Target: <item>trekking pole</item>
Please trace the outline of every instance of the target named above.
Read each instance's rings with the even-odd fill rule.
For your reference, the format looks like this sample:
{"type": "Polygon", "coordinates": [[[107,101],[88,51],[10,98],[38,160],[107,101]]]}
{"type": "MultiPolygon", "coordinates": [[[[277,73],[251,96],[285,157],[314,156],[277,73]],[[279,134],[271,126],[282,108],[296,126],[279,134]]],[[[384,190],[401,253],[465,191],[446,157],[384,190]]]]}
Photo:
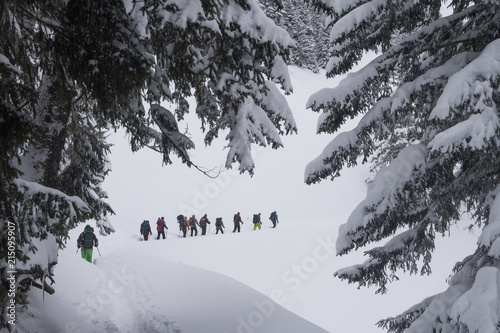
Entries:
{"type": "Polygon", "coordinates": [[[79,249],[80,248],[77,248],[76,253],[77,254],[79,249]]]}
{"type": "Polygon", "coordinates": [[[102,256],[100,252],[98,247],[95,248],[97,249],[100,256],[101,258],[102,256]]]}

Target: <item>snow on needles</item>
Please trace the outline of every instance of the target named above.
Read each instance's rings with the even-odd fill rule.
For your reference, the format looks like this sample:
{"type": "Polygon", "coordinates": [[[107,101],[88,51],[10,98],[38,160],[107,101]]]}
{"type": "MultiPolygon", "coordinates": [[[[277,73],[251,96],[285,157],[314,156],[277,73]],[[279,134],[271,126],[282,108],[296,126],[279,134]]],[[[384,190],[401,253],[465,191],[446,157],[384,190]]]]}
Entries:
{"type": "Polygon", "coordinates": [[[397,194],[397,190],[403,188],[402,184],[406,183],[411,178],[415,169],[419,169],[425,161],[426,151],[425,145],[419,144],[415,145],[411,145],[405,148],[399,153],[397,158],[387,167],[381,168],[370,187],[366,197],[357,207],[350,216],[347,222],[339,227],[339,235],[336,245],[337,253],[341,253],[346,249],[351,247],[357,230],[367,224],[373,215],[383,213],[392,203],[392,198],[397,194]],[[376,211],[368,212],[366,207],[376,207],[376,211]]]}
{"type": "Polygon", "coordinates": [[[461,105],[464,100],[468,100],[471,96],[478,92],[477,89],[476,81],[480,80],[487,81],[493,81],[500,76],[500,38],[488,44],[480,55],[476,59],[466,66],[460,71],[451,76],[444,90],[430,116],[431,119],[437,118],[444,119],[450,115],[450,111],[461,105]]]}
{"type": "Polygon", "coordinates": [[[481,55],[451,77],[431,114],[429,119],[445,119],[451,116],[453,110],[464,104],[470,108],[470,112],[475,112],[469,118],[436,135],[429,144],[429,148],[445,152],[456,146],[466,148],[481,149],[490,139],[495,138],[500,126],[497,107],[493,101],[494,89],[493,84],[500,76],[500,40],[496,40],[488,45],[481,55]]]}

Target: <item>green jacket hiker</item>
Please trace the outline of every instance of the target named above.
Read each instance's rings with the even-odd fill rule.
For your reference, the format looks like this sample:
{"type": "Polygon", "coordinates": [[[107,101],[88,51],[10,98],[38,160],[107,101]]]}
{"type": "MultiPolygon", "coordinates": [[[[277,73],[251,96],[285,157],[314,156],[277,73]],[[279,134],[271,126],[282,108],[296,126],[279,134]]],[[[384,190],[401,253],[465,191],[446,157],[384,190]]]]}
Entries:
{"type": "Polygon", "coordinates": [[[88,224],[78,238],[77,243],[77,247],[81,249],[81,254],[84,259],[91,263],[92,263],[92,258],[93,246],[98,246],[98,240],[94,233],[94,229],[88,224]]]}

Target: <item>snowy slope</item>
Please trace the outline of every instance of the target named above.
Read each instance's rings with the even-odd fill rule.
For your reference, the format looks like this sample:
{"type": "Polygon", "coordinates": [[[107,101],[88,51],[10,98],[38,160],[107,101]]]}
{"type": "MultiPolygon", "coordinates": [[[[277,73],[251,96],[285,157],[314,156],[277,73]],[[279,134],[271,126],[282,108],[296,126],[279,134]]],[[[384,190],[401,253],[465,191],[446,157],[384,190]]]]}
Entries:
{"type": "MultiPolygon", "coordinates": [[[[164,253],[176,247],[176,240],[139,242],[137,237],[116,237],[99,250],[107,255],[101,258],[96,252],[95,266],[87,263],[66,251],[61,256],[57,274],[58,278],[58,295],[46,298],[43,312],[35,315],[45,318],[42,324],[37,320],[36,332],[63,332],[67,331],[96,332],[245,332],[253,331],[266,332],[326,332],[317,326],[308,322],[277,304],[264,295],[233,279],[217,273],[168,260],[164,253]]],[[[39,293],[33,293],[32,298],[40,300],[39,293]]]]}
{"type": "MultiPolygon", "coordinates": [[[[443,291],[452,266],[475,246],[475,239],[457,227],[453,238],[440,240],[434,258],[432,277],[409,277],[401,273],[401,280],[390,287],[388,295],[375,295],[374,290],[357,288],[333,277],[335,270],[363,261],[362,252],[339,258],[334,253],[338,227],[347,220],[351,212],[366,194],[367,166],[344,171],[340,179],[311,186],[303,184],[305,165],[319,154],[331,137],[315,135],[317,115],[304,109],[305,102],[310,95],[321,88],[335,84],[322,76],[292,67],[291,72],[294,94],[287,97],[298,124],[299,134],[283,138],[285,148],[276,151],[255,147],[256,175],[252,177],[225,170],[217,179],[210,179],[178,162],[171,166],[162,167],[160,155],[144,150],[132,155],[120,131],[109,137],[115,145],[110,158],[113,170],[104,186],[110,197],[109,201],[116,213],[110,220],[118,232],[108,237],[99,237],[101,257],[95,252],[96,266],[85,263],[76,252],[76,238],[83,229],[83,225],[73,232],[68,248],[60,252],[59,263],[55,268],[56,294],[45,297],[45,305],[38,290],[31,292],[33,318],[24,316],[21,322],[27,332],[222,332],[341,332],[345,333],[384,332],[374,325],[379,319],[396,315],[428,296],[443,291]],[[218,216],[223,217],[226,227],[225,235],[212,234],[201,237],[179,238],[175,217],[180,213],[207,214],[213,223],[218,216]],[[139,223],[148,218],[153,226],[158,216],[164,216],[169,228],[167,240],[139,241],[139,223]],[[241,233],[232,234],[232,214],[241,211],[244,223],[241,233]],[[260,211],[263,218],[263,230],[252,232],[250,217],[260,211]],[[268,217],[272,210],[277,210],[281,222],[277,229],[270,229],[268,217]]],[[[204,150],[202,137],[193,137],[198,149],[193,154],[193,161],[206,167],[219,167],[225,159],[222,139],[204,150]]],[[[200,123],[193,116],[179,127],[187,126],[193,134],[200,123]]],[[[352,127],[355,123],[347,123],[346,128],[352,127]]]]}

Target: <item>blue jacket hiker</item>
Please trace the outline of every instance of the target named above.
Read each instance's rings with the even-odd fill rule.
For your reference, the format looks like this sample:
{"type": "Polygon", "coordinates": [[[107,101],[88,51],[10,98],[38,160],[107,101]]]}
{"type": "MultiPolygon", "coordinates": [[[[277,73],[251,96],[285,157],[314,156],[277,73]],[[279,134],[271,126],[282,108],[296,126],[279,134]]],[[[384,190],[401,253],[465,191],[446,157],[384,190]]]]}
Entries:
{"type": "Polygon", "coordinates": [[[163,237],[164,240],[165,238],[165,229],[169,230],[168,229],[164,220],[164,217],[160,217],[162,218],[158,218],[157,223],[157,233],[158,231],[157,241],[160,237],[161,234],[163,237]]]}
{"type": "Polygon", "coordinates": [[[150,234],[151,235],[152,235],[151,228],[148,220],[144,220],[141,225],[140,230],[141,235],[143,236],[145,241],[147,241],[150,234]]]}
{"type": "Polygon", "coordinates": [[[84,230],[79,236],[77,242],[77,247],[81,249],[81,254],[84,259],[91,263],[92,263],[93,246],[98,246],[98,240],[94,233],[94,229],[89,225],[87,225],[84,230]]]}
{"type": "Polygon", "coordinates": [[[275,211],[274,210],[271,214],[269,219],[270,219],[273,224],[273,227],[271,228],[275,228],[276,227],[276,223],[279,223],[278,218],[277,212],[275,211]]]}

